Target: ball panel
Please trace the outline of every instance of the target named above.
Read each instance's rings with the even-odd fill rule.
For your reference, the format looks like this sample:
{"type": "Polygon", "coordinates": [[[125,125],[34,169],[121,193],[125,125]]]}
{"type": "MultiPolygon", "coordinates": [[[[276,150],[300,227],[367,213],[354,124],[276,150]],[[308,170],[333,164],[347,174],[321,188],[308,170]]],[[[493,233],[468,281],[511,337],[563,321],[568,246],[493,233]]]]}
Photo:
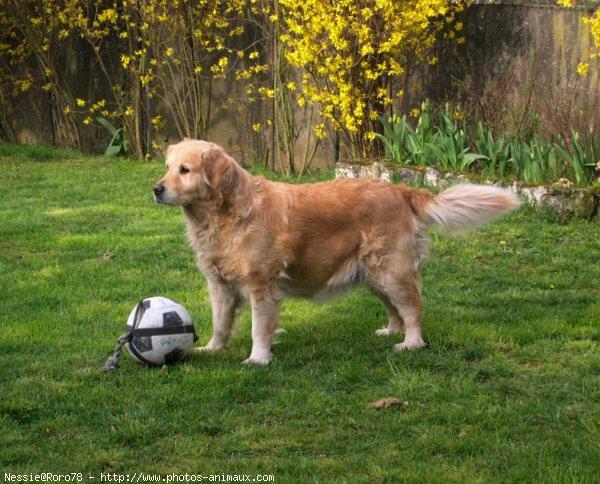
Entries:
{"type": "Polygon", "coordinates": [[[133,342],[130,340],[126,346],[130,355],[139,362],[143,364],[154,366],[158,366],[163,365],[161,361],[156,359],[158,358],[162,359],[162,355],[155,354],[151,351],[141,353],[133,342]]]}
{"type": "Polygon", "coordinates": [[[162,314],[163,320],[163,326],[168,327],[183,326],[184,322],[176,311],[167,311],[162,314]]]}
{"type": "Polygon", "coordinates": [[[152,338],[148,336],[134,336],[131,341],[131,344],[141,353],[152,350],[153,348],[152,342],[152,338]]]}
{"type": "Polygon", "coordinates": [[[174,364],[181,360],[185,354],[186,352],[180,348],[175,348],[168,353],[164,355],[165,364],[170,365],[170,364],[174,364]]]}

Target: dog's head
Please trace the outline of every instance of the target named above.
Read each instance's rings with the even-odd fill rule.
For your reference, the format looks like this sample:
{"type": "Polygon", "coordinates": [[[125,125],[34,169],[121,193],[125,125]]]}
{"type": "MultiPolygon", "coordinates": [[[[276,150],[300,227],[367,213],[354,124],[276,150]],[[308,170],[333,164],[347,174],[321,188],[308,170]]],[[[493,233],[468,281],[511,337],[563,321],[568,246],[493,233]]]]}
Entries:
{"type": "Polygon", "coordinates": [[[233,183],[236,173],[236,163],[220,146],[206,141],[186,139],[177,144],[169,146],[166,152],[166,161],[167,173],[154,187],[154,195],[157,202],[174,205],[186,206],[198,201],[207,201],[217,193],[221,192],[233,183]]]}

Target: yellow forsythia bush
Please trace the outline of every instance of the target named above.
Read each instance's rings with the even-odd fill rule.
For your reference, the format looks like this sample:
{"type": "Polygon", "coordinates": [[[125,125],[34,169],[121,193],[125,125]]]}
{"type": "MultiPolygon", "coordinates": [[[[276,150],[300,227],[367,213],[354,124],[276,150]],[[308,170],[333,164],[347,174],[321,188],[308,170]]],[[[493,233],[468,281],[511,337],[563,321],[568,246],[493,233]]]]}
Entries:
{"type": "Polygon", "coordinates": [[[378,117],[383,113],[384,108],[403,95],[402,79],[408,66],[427,57],[432,64],[438,60],[430,55],[431,48],[439,37],[465,41],[460,35],[462,24],[456,21],[456,15],[470,2],[458,0],[338,0],[334,2],[319,0],[279,0],[282,26],[281,40],[286,46],[286,58],[293,65],[304,69],[301,85],[302,98],[321,106],[321,115],[345,135],[354,148],[356,156],[369,155],[378,117]]]}

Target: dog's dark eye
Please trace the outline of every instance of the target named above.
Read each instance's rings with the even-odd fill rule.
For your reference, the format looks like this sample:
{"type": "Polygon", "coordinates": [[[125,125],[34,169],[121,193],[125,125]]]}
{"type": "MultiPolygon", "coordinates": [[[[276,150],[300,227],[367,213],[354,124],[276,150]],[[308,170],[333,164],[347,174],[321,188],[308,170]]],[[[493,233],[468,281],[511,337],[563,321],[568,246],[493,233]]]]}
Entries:
{"type": "Polygon", "coordinates": [[[180,166],[179,171],[180,174],[183,175],[187,174],[191,171],[186,167],[184,166],[180,166]]]}

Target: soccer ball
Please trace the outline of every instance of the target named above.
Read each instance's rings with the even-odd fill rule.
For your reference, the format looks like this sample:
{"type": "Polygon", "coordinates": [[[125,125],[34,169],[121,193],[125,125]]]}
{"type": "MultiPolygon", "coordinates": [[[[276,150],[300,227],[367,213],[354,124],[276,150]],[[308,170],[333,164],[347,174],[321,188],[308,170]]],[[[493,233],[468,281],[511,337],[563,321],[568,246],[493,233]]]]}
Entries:
{"type": "Polygon", "coordinates": [[[158,366],[176,363],[187,353],[198,338],[190,314],[182,305],[170,299],[163,297],[151,297],[142,300],[135,306],[128,317],[126,330],[131,335],[126,345],[129,352],[136,360],[147,365],[158,366]]]}

